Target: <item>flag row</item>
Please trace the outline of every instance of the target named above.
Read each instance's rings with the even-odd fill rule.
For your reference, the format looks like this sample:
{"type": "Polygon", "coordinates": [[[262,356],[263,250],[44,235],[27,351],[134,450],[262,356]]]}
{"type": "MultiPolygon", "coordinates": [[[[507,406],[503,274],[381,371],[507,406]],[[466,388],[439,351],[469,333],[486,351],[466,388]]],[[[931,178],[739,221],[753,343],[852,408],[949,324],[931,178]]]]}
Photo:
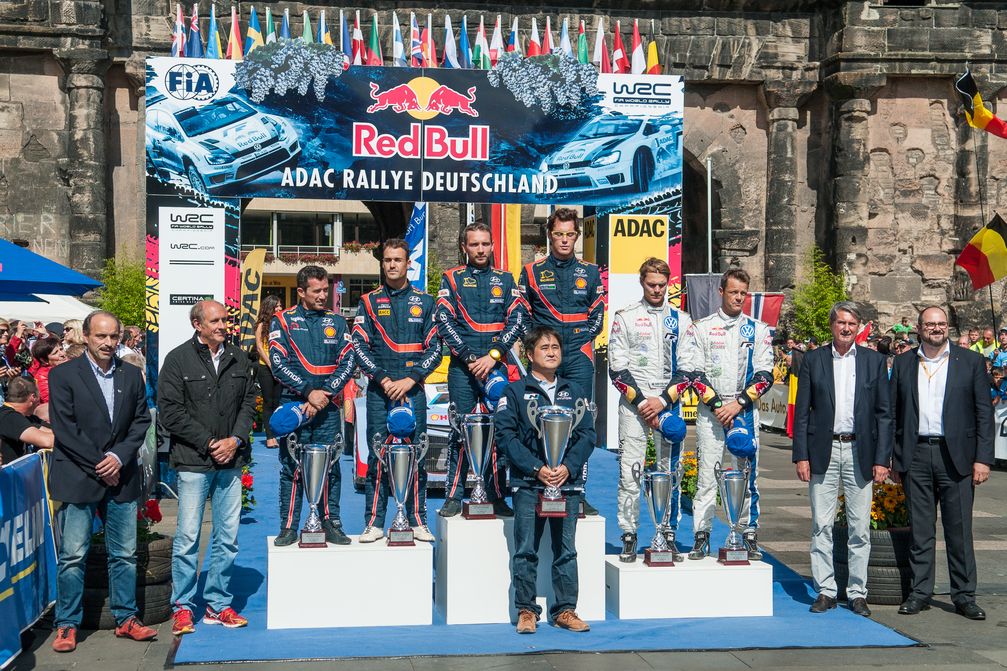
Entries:
{"type": "MultiPolygon", "coordinates": [[[[501,16],[497,15],[492,34],[488,40],[484,19],[481,15],[474,40],[470,42],[467,16],[463,16],[457,39],[449,14],[444,17],[443,35],[439,45],[432,16],[428,13],[422,26],[413,12],[403,30],[396,13],[391,12],[392,26],[390,37],[391,65],[398,67],[437,67],[471,69],[491,69],[504,54],[513,52],[528,57],[557,53],[569,55],[582,63],[593,63],[603,73],[662,74],[652,20],[649,38],[641,34],[639,21],[634,18],[628,51],[625,46],[620,20],[611,27],[611,47],[601,18],[595,23],[593,48],[589,49],[585,20],[580,20],[576,36],[572,35],[568,19],[562,19],[558,41],[554,36],[550,18],[546,16],[544,30],[540,35],[537,18],[531,18],[529,36],[522,35],[518,18],[514,17],[506,42],[502,34],[501,16]]],[[[285,9],[278,26],[269,7],[264,10],[264,29],[253,5],[243,37],[237,9],[232,5],[225,49],[222,44],[215,8],[212,4],[205,42],[201,31],[197,5],[193,5],[191,16],[186,18],[179,3],[176,8],[171,50],[172,57],[227,59],[239,60],[256,48],[283,39],[299,39],[307,43],[322,43],[338,47],[353,65],[384,65],[377,14],[372,14],[369,40],[364,40],[359,10],[352,17],[352,26],[344,10],[339,10],[335,36],[330,32],[325,10],[321,10],[314,29],[307,9],[302,14],[300,36],[292,37],[289,9],[285,9]]]]}

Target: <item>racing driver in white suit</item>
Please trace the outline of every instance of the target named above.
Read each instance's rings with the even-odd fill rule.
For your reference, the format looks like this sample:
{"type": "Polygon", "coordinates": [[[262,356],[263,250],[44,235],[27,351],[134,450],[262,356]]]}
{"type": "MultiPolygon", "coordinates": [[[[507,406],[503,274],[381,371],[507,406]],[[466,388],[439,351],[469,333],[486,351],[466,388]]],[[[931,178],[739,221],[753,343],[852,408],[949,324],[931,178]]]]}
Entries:
{"type": "MultiPolygon", "coordinates": [[[[717,485],[714,470],[717,463],[729,464],[731,455],[725,455],[725,430],[733,425],[736,417],[741,416],[758,447],[758,423],[757,400],[773,386],[773,352],[771,334],[768,325],[741,313],[751,279],[746,271],[736,268],[725,272],[720,283],[721,307],[716,313],[695,321],[685,334],[679,350],[679,374],[672,381],[672,392],[687,380],[700,398],[696,421],[698,472],[697,490],[694,502],[694,546],[689,559],[702,559],[710,553],[710,530],[716,502],[717,485]]],[[[757,538],[759,511],[759,493],[756,485],[757,457],[752,460],[749,491],[739,522],[746,526],[743,536],[750,560],[761,559],[757,538]]]]}

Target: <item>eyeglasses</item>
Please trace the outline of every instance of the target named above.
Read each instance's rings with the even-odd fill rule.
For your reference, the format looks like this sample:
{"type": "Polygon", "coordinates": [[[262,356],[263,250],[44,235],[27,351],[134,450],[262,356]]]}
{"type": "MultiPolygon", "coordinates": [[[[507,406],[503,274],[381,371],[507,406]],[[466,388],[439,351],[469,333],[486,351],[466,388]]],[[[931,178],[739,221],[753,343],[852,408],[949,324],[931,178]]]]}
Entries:
{"type": "Polygon", "coordinates": [[[561,239],[576,239],[580,235],[576,232],[569,232],[553,231],[551,233],[551,237],[558,240],[561,239]]]}
{"type": "Polygon", "coordinates": [[[0,335],[9,334],[9,329],[7,328],[0,328],[0,335]]]}
{"type": "Polygon", "coordinates": [[[948,327],[948,323],[946,322],[924,322],[923,327],[928,330],[944,329],[948,327]]]}
{"type": "Polygon", "coordinates": [[[63,331],[64,333],[69,332],[72,330],[71,327],[64,327],[63,331]]]}

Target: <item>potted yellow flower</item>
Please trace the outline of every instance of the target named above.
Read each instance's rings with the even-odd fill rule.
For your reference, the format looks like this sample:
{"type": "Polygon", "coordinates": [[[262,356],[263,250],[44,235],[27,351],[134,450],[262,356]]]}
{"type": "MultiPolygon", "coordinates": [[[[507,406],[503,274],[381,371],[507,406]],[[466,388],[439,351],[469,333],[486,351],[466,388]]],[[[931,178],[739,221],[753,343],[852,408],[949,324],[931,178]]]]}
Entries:
{"type": "Polygon", "coordinates": [[[681,454],[681,460],[683,468],[683,474],[681,484],[681,488],[680,505],[683,511],[692,512],[693,507],[692,503],[697,491],[698,473],[698,463],[695,451],[688,451],[681,454]]]}

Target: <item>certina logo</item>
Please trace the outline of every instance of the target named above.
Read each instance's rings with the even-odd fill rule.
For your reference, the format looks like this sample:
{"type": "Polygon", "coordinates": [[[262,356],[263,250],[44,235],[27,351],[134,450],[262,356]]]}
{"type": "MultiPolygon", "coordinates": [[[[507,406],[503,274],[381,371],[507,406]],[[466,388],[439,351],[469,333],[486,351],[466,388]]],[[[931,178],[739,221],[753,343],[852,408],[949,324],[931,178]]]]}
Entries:
{"type": "Polygon", "coordinates": [[[211,300],[215,297],[211,294],[170,294],[169,299],[169,305],[186,306],[194,305],[198,302],[204,300],[211,300]]]}
{"type": "Polygon", "coordinates": [[[618,104],[671,106],[672,102],[672,84],[665,82],[632,82],[632,83],[613,81],[612,90],[614,102],[618,104]]]}
{"type": "Polygon", "coordinates": [[[205,101],[211,99],[217,92],[219,85],[219,78],[212,68],[201,64],[179,64],[170,68],[165,75],[164,83],[166,92],[174,98],[181,100],[205,101]]]}

